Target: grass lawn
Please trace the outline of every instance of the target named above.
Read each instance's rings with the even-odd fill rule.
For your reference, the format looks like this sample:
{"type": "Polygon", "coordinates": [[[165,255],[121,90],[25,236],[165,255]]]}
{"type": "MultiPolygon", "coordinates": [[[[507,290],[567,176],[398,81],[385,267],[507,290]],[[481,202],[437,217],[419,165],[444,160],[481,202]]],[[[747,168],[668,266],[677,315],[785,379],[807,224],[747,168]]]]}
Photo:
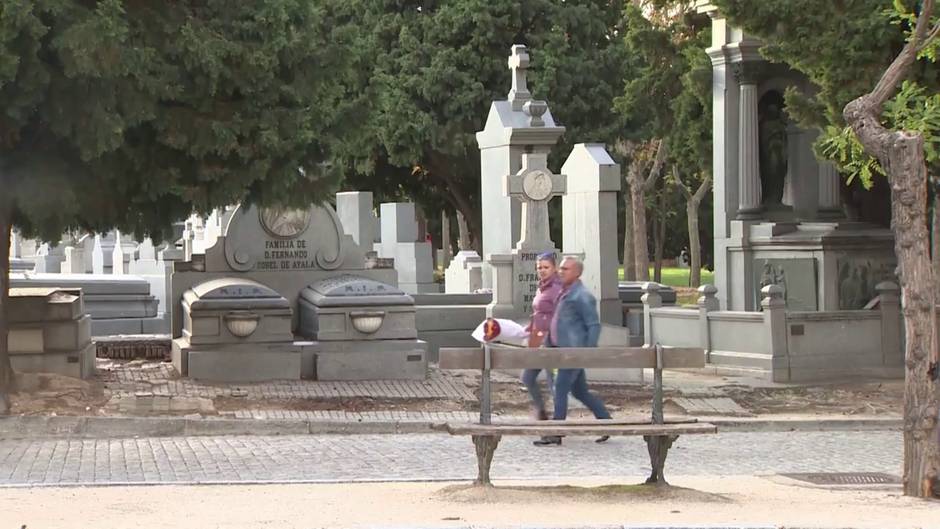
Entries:
{"type": "MultiPolygon", "coordinates": [[[[662,270],[662,284],[674,287],[688,287],[689,283],[689,277],[690,269],[682,268],[664,267],[662,270]]],[[[701,284],[707,284],[713,283],[713,273],[702,268],[701,275],[701,284]]],[[[620,281],[623,280],[623,270],[621,267],[618,272],[620,281]]],[[[649,271],[651,279],[653,276],[653,269],[652,266],[649,271]]]]}

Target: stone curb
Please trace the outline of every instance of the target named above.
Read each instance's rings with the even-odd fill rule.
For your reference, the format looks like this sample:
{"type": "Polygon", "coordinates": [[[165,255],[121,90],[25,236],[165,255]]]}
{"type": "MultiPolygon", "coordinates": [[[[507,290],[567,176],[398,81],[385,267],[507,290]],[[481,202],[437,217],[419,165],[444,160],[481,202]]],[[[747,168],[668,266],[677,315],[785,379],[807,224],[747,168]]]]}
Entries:
{"type": "MultiPolygon", "coordinates": [[[[269,419],[228,419],[173,417],[82,417],[60,416],[0,416],[0,439],[49,438],[108,438],[245,435],[361,434],[385,434],[432,433],[430,421],[348,421],[269,419]]],[[[854,430],[901,430],[903,423],[901,418],[823,418],[819,419],[805,418],[766,419],[758,418],[714,418],[700,419],[716,425],[720,433],[733,432],[839,431],[854,430]]]]}

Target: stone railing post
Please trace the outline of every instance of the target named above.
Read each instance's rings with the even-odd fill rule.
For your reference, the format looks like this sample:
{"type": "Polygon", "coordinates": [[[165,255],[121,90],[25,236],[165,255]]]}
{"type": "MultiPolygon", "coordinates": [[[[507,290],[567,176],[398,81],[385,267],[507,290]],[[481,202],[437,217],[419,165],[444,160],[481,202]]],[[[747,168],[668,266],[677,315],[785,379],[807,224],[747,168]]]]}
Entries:
{"type": "Polygon", "coordinates": [[[191,221],[187,221],[182,235],[183,243],[183,260],[188,262],[192,260],[192,258],[194,247],[194,238],[193,225],[191,221]]]}
{"type": "Polygon", "coordinates": [[[641,300],[644,306],[643,330],[644,336],[644,345],[651,346],[655,344],[652,323],[652,309],[658,308],[662,306],[662,298],[659,292],[659,284],[652,282],[647,282],[643,284],[643,289],[645,293],[641,296],[641,300]]]}
{"type": "Polygon", "coordinates": [[[761,305],[763,310],[765,331],[767,341],[767,350],[772,356],[772,381],[777,382],[785,382],[790,380],[790,371],[787,338],[786,305],[783,288],[777,285],[767,285],[761,289],[762,299],[761,305]]]}
{"type": "Polygon", "coordinates": [[[905,354],[902,343],[900,305],[900,289],[896,283],[889,281],[878,283],[875,288],[879,298],[879,305],[881,316],[881,337],[883,360],[883,364],[889,366],[903,366],[905,354]]]}
{"type": "Polygon", "coordinates": [[[707,284],[699,287],[698,291],[700,295],[697,301],[699,312],[699,339],[701,346],[705,351],[707,363],[710,359],[711,348],[710,333],[708,318],[708,312],[717,311],[720,307],[720,303],[716,296],[717,294],[717,288],[713,285],[707,284]]]}

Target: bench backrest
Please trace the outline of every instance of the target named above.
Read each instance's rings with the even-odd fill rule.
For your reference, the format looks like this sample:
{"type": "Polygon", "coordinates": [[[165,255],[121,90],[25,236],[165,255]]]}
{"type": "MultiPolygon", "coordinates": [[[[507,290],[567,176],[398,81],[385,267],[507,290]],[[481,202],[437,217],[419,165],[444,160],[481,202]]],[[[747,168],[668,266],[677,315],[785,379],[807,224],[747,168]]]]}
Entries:
{"type": "MultiPolygon", "coordinates": [[[[490,369],[567,368],[699,368],[705,367],[705,354],[703,348],[662,347],[662,365],[657,367],[655,347],[647,347],[546,348],[530,348],[514,347],[497,344],[490,344],[491,362],[490,369]]],[[[439,352],[439,367],[443,369],[484,369],[484,351],[482,347],[468,348],[441,348],[439,352]]]]}

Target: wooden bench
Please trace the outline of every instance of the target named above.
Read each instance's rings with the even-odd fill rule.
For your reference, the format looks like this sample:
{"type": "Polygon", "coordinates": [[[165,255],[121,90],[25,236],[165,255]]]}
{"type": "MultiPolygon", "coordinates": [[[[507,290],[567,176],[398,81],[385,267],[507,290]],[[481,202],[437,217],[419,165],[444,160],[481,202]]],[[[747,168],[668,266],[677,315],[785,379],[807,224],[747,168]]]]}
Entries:
{"type": "Polygon", "coordinates": [[[490,467],[494,453],[503,435],[548,436],[643,436],[647,444],[652,472],[646,483],[665,484],[663,469],[668,450],[679,435],[718,433],[714,425],[687,418],[665,420],[663,412],[663,396],[662,373],[663,368],[689,368],[704,367],[705,352],[699,348],[642,347],[556,348],[526,348],[484,343],[480,348],[440,348],[439,367],[443,369],[478,369],[482,371],[479,423],[445,423],[433,425],[434,429],[456,435],[470,435],[475,446],[478,465],[476,484],[490,485],[490,467]],[[633,419],[542,421],[532,421],[492,424],[491,419],[490,370],[519,370],[528,368],[652,368],[654,372],[651,420],[633,419]]]}

